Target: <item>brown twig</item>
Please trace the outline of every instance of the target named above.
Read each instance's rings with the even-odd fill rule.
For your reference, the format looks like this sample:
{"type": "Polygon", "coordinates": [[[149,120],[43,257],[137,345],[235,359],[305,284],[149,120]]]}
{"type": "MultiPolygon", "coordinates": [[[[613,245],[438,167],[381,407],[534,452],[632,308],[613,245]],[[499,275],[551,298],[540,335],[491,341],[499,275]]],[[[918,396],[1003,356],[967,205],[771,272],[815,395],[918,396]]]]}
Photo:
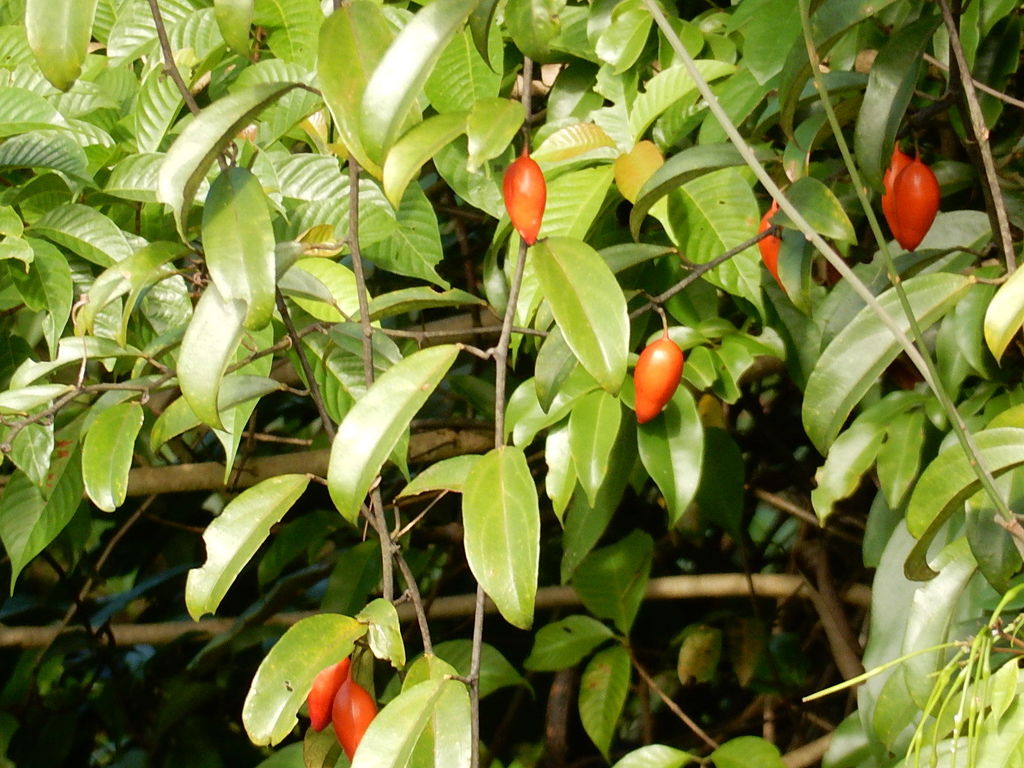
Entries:
{"type": "Polygon", "coordinates": [[[975,150],[981,162],[985,184],[983,188],[988,204],[987,208],[992,225],[993,233],[997,238],[1008,272],[1015,272],[1016,260],[1008,218],[988,139],[989,132],[984,120],[955,20],[947,0],[938,0],[948,35],[952,55],[950,73],[954,86],[962,96],[975,142],[975,150]]]}
{"type": "MultiPolygon", "coordinates": [[[[703,599],[749,598],[750,586],[745,575],[740,573],[683,575],[655,578],[648,581],[644,601],[703,599]]],[[[192,632],[200,636],[216,635],[229,630],[236,623],[237,618],[209,618],[195,622],[190,620],[153,623],[125,623],[112,625],[111,630],[118,645],[149,644],[165,644],[192,632]]],[[[751,581],[756,597],[783,599],[795,597],[809,598],[810,594],[804,577],[793,574],[753,574],[751,581]]],[[[37,647],[51,643],[60,628],[56,623],[51,625],[13,627],[0,625],[0,647],[37,647]]],[[[476,603],[476,594],[437,597],[431,602],[425,613],[430,620],[461,619],[473,613],[476,603]]],[[[538,588],[535,606],[540,611],[581,605],[579,594],[570,586],[551,586],[538,588]]],[[[848,588],[842,595],[844,602],[867,609],[871,599],[871,587],[858,584],[848,588]]],[[[287,612],[268,617],[266,624],[276,626],[290,626],[316,613],[312,612],[287,612]]],[[[407,622],[416,619],[414,606],[402,603],[397,608],[400,620],[407,622]]],[[[485,612],[497,611],[492,602],[485,602],[485,612]]]]}
{"type": "Polygon", "coordinates": [[[720,745],[708,734],[671,699],[643,667],[630,648],[631,662],[647,686],[658,695],[665,704],[689,729],[712,749],[717,749],[720,745]]]}
{"type": "Polygon", "coordinates": [[[667,290],[656,296],[650,298],[648,303],[632,311],[629,315],[630,319],[635,319],[675,296],[702,276],[765,238],[773,235],[773,231],[768,229],[725,252],[709,262],[695,266],[689,274],[667,290]]]}

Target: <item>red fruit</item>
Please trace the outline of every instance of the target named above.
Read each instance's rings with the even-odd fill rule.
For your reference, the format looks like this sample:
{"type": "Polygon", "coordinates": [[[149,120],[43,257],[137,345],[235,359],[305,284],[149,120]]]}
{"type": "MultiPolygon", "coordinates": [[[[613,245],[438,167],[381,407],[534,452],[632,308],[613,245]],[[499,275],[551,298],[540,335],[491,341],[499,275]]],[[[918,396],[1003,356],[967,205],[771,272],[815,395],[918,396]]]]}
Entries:
{"type": "Polygon", "coordinates": [[[376,704],[365,689],[350,678],[346,678],[334,698],[332,713],[333,727],[337,738],[349,759],[351,761],[362,738],[377,712],[376,704]]]}
{"type": "MultiPolygon", "coordinates": [[[[784,289],[778,273],[778,264],[779,252],[782,242],[778,236],[772,235],[758,241],[758,247],[763,261],[766,267],[773,276],[780,287],[784,289]]],[[[770,220],[778,210],[778,203],[774,201],[761,220],[758,232],[763,232],[771,227],[770,220]]]]}
{"type": "Polygon", "coordinates": [[[332,719],[332,708],[335,697],[345,680],[349,678],[350,659],[346,657],[336,664],[321,670],[314,679],[312,687],[307,699],[307,704],[312,728],[318,732],[323,730],[332,719]]]}
{"type": "Polygon", "coordinates": [[[683,351],[668,337],[667,330],[662,337],[648,345],[641,354],[634,370],[635,396],[635,408],[638,423],[643,424],[658,415],[672,396],[680,383],[684,362],[683,351]]]}
{"type": "Polygon", "coordinates": [[[900,241],[900,231],[897,219],[894,189],[894,180],[911,161],[910,157],[901,151],[897,144],[893,150],[890,166],[886,170],[883,176],[884,193],[881,200],[882,209],[885,218],[894,237],[900,241]]]}
{"type": "Polygon", "coordinates": [[[893,193],[898,224],[898,230],[895,234],[900,245],[907,250],[914,250],[924,238],[933,223],[938,210],[940,198],[940,188],[934,173],[918,158],[914,158],[893,180],[893,193]]]}
{"type": "Polygon", "coordinates": [[[524,150],[522,155],[506,169],[503,180],[503,194],[505,206],[513,225],[527,245],[532,245],[536,242],[541,225],[546,201],[546,182],[539,166],[524,150]]]}

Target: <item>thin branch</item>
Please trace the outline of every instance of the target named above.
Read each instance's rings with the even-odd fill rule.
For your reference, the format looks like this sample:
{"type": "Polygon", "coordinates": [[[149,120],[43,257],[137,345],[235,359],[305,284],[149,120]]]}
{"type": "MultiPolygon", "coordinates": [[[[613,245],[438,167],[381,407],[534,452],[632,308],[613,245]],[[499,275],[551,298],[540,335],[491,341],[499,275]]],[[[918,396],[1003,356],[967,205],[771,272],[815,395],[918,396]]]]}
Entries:
{"type": "Polygon", "coordinates": [[[995,218],[995,230],[1008,272],[1015,272],[1016,262],[1009,222],[988,139],[989,132],[984,120],[955,20],[946,0],[938,0],[948,35],[954,64],[951,68],[951,77],[961,93],[966,104],[969,120],[984,173],[986,196],[990,203],[989,214],[995,218]]]}
{"type": "Polygon", "coordinates": [[[670,288],[658,295],[651,298],[648,303],[630,312],[630,319],[635,319],[647,312],[663,304],[699,279],[703,275],[756,244],[761,240],[776,234],[769,228],[727,251],[708,262],[695,266],[691,272],[670,288]]]}
{"type": "MultiPolygon", "coordinates": [[[[808,58],[819,97],[857,194],[879,246],[889,275],[914,341],[907,353],[921,372],[926,382],[939,401],[951,423],[952,428],[978,479],[995,506],[999,516],[1005,523],[1014,524],[1014,518],[974,440],[973,436],[945,388],[925,343],[922,330],[908,298],[875,214],[866,196],[866,185],[863,184],[823,81],[820,64],[811,29],[807,0],[799,0],[800,15],[808,58]]],[[[1017,526],[1012,539],[1019,552],[1024,556],[1024,536],[1017,526]]]]}
{"type": "Polygon", "coordinates": [[[631,660],[634,667],[647,686],[656,693],[670,710],[696,735],[712,749],[717,749],[720,745],[709,735],[671,699],[642,666],[631,649],[629,649],[631,660]]]}
{"type": "MultiPolygon", "coordinates": [[[[500,336],[493,353],[496,369],[494,443],[495,449],[505,445],[505,418],[509,344],[529,246],[520,238],[517,260],[507,302],[500,336]]],[[[480,692],[479,688],[483,637],[483,623],[485,608],[485,592],[478,583],[475,599],[470,669],[471,727],[471,768],[478,768],[480,760],[480,692]]],[[[523,82],[521,97],[525,115],[531,115],[531,98],[533,63],[529,57],[524,57],[523,70],[521,76],[523,82]]],[[[524,149],[529,147],[528,119],[523,125],[524,149]]]]}
{"type": "MultiPolygon", "coordinates": [[[[978,80],[970,77],[972,85],[977,89],[1009,105],[1022,109],[1024,109],[1024,102],[1005,93],[997,90],[978,80]]],[[[944,63],[926,53],[922,56],[927,63],[945,72],[949,72],[950,68],[944,63]]]]}
{"type": "Polygon", "coordinates": [[[336,432],[335,426],[326,410],[321,391],[308,358],[288,309],[282,293],[278,288],[276,294],[276,303],[289,337],[295,350],[307,381],[311,397],[319,414],[322,426],[327,437],[333,443],[336,432]]]}
{"type": "MultiPolygon", "coordinates": [[[[784,600],[796,597],[807,599],[810,595],[805,578],[794,574],[753,574],[750,581],[741,573],[682,575],[650,579],[645,591],[644,601],[667,600],[750,598],[752,583],[755,597],[784,600]]],[[[199,637],[221,634],[235,625],[237,618],[205,618],[197,622],[189,620],[154,623],[125,623],[112,625],[111,629],[118,645],[151,644],[166,644],[193,632],[199,637]]],[[[43,626],[0,626],[0,647],[37,647],[51,643],[60,630],[59,623],[43,626]]],[[[427,618],[436,620],[463,619],[474,612],[476,602],[476,594],[437,597],[426,610],[427,618]]],[[[551,586],[538,588],[535,605],[538,611],[577,606],[581,604],[579,595],[572,586],[551,586]]],[[[871,587],[855,583],[841,594],[844,602],[863,608],[870,607],[871,587]]],[[[280,613],[268,618],[266,624],[274,626],[290,626],[316,613],[303,611],[280,613]]],[[[417,617],[412,605],[400,604],[397,609],[400,620],[407,623],[417,617]]],[[[496,607],[488,599],[485,603],[485,612],[496,612],[496,607]]]]}

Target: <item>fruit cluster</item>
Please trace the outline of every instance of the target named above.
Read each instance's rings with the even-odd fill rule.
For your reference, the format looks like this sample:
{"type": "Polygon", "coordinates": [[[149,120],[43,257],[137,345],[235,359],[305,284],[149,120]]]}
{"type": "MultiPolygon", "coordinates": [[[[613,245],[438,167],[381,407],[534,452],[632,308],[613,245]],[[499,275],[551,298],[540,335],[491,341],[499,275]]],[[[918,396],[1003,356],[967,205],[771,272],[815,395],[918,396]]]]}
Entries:
{"type": "Polygon", "coordinates": [[[347,656],[339,662],[320,671],[316,676],[307,699],[308,710],[312,728],[319,733],[331,722],[338,741],[351,762],[358,745],[377,712],[376,704],[366,689],[353,680],[350,673],[350,660],[347,656]]]}
{"type": "Polygon", "coordinates": [[[881,201],[884,216],[893,235],[902,248],[912,250],[918,246],[929,230],[938,211],[940,191],[936,177],[929,167],[916,156],[912,159],[900,150],[898,144],[893,151],[890,165],[883,177],[884,194],[881,201]]]}

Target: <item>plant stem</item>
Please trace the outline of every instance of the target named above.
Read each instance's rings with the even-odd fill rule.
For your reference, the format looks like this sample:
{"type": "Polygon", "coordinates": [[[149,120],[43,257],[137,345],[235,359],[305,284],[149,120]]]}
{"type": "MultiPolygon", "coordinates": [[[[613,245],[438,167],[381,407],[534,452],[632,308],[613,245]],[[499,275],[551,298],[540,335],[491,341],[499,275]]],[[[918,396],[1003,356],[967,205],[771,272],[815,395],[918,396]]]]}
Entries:
{"type": "MultiPolygon", "coordinates": [[[[493,352],[496,368],[495,391],[495,418],[494,441],[495,449],[504,446],[506,394],[509,344],[523,275],[528,247],[524,241],[520,239],[518,255],[498,343],[493,352]]],[[[471,768],[478,768],[480,759],[479,682],[483,637],[483,621],[485,609],[485,593],[478,584],[475,598],[471,660],[469,676],[471,705],[471,768]]],[[[522,102],[527,119],[531,112],[531,98],[533,61],[525,56],[522,74],[522,102]]],[[[524,148],[528,148],[529,131],[528,118],[524,123],[524,148]]]]}
{"type": "MultiPolygon", "coordinates": [[[[922,330],[914,313],[877,218],[866,195],[866,190],[833,108],[821,76],[819,61],[811,34],[807,0],[800,0],[799,6],[804,38],[816,87],[850,177],[874,236],[879,245],[886,268],[920,354],[921,361],[927,369],[925,378],[947,416],[955,434],[964,451],[971,460],[972,467],[982,486],[995,504],[998,514],[1006,521],[1014,520],[1012,513],[996,487],[994,478],[984,461],[963,419],[942,383],[935,365],[925,343],[922,330]]],[[[1018,548],[1022,545],[1014,538],[1018,548]]]]}

